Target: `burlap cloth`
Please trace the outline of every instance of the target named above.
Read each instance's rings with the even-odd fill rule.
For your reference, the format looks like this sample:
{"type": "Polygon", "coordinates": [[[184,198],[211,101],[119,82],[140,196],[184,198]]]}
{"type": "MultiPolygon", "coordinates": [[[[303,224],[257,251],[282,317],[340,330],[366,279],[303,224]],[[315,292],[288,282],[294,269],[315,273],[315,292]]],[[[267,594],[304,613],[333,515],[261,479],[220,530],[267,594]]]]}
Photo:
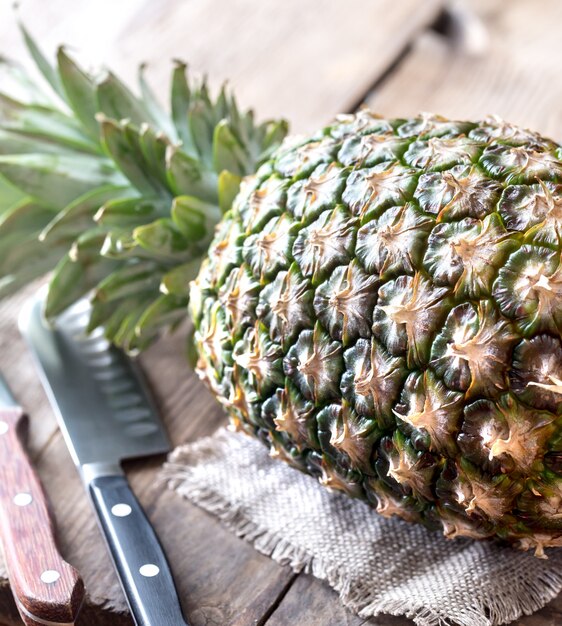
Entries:
{"type": "Polygon", "coordinates": [[[447,540],[439,534],[399,520],[383,518],[363,503],[326,490],[314,479],[270,457],[262,444],[242,434],[232,433],[223,429],[213,436],[179,448],[172,453],[164,469],[164,477],[175,491],[218,517],[237,534],[252,542],[256,549],[283,564],[288,564],[296,571],[305,570],[326,581],[339,592],[342,603],[364,618],[383,613],[408,616],[421,626],[458,624],[464,626],[488,626],[507,623],[541,608],[562,590],[562,549],[550,550],[548,561],[494,543],[459,539],[447,540]]]}

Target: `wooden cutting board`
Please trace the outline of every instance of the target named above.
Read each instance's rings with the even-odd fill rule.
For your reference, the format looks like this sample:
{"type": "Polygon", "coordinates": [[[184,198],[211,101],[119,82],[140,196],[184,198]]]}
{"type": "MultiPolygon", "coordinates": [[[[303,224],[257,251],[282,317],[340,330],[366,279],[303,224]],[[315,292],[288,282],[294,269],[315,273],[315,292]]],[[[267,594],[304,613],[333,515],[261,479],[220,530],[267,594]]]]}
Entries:
{"type": "MultiPolygon", "coordinates": [[[[488,50],[477,57],[469,53],[485,43],[476,24],[464,44],[429,28],[439,17],[444,0],[322,0],[306,6],[301,0],[285,0],[282,4],[244,0],[160,0],[99,0],[94,4],[83,0],[29,0],[23,3],[22,17],[50,54],[59,42],[67,42],[92,65],[104,61],[131,81],[139,61],[149,61],[154,84],[164,94],[171,57],[186,58],[194,71],[208,72],[216,82],[229,77],[244,104],[253,104],[261,116],[287,116],[296,131],[313,130],[339,112],[352,110],[366,97],[377,111],[393,116],[431,110],[454,117],[475,117],[494,112],[562,139],[562,74],[557,66],[562,55],[562,40],[559,36],[562,8],[557,0],[512,0],[508,9],[501,0],[470,2],[471,7],[482,17],[488,33],[488,50]]],[[[299,625],[314,626],[411,626],[410,620],[383,616],[366,621],[347,612],[331,589],[309,575],[297,575],[260,554],[220,526],[215,519],[169,492],[157,479],[163,457],[127,465],[128,476],[168,552],[187,616],[195,626],[299,625]]],[[[22,304],[34,287],[0,304],[0,368],[31,415],[30,449],[54,508],[63,555],[81,570],[89,595],[78,626],[124,626],[132,623],[81,485],[38,381],[28,353],[18,335],[15,319],[22,304]]],[[[141,360],[175,445],[209,435],[226,421],[220,408],[186,366],[183,351],[182,331],[152,347],[141,360]]],[[[0,5],[0,54],[24,58],[7,3],[0,5]]],[[[0,562],[0,626],[21,624],[0,562]]],[[[539,614],[517,621],[518,626],[553,626],[562,622],[561,596],[539,614]]],[[[448,20],[439,19],[438,26],[442,31],[448,20]]]]}

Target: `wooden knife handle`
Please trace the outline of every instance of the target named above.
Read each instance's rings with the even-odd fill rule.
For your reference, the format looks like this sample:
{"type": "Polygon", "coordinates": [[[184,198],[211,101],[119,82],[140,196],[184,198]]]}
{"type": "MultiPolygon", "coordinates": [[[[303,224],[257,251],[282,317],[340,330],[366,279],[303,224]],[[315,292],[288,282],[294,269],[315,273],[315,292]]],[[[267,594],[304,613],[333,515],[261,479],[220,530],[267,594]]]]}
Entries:
{"type": "Polygon", "coordinates": [[[23,445],[23,433],[27,420],[21,408],[0,408],[0,539],[2,543],[12,590],[22,619],[27,626],[69,626],[74,624],[85,594],[83,582],[77,571],[63,560],[57,548],[54,536],[54,528],[44,492],[23,445]]]}

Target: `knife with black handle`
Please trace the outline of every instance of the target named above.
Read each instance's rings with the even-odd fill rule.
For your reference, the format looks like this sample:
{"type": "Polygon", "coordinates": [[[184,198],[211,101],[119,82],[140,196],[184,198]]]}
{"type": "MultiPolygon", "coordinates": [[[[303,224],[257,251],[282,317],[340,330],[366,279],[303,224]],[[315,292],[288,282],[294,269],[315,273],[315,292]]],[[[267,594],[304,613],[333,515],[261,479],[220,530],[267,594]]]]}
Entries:
{"type": "Polygon", "coordinates": [[[68,448],[82,478],[90,497],[134,620],[138,626],[186,626],[171,571],[162,547],[149,521],[131,489],[121,467],[122,460],[169,452],[170,445],[157,411],[134,364],[120,351],[108,344],[101,330],[86,335],[89,303],[83,300],[58,318],[55,326],[50,326],[42,316],[43,299],[40,295],[24,309],[20,318],[20,328],[35,357],[41,378],[55,412],[68,448]]]}
{"type": "Polygon", "coordinates": [[[16,401],[2,376],[0,374],[0,536],[12,591],[23,622],[28,626],[70,626],[74,624],[84,598],[84,584],[78,572],[64,560],[60,554],[55,540],[53,523],[42,486],[25,449],[24,440],[27,419],[22,409],[16,401]]]}

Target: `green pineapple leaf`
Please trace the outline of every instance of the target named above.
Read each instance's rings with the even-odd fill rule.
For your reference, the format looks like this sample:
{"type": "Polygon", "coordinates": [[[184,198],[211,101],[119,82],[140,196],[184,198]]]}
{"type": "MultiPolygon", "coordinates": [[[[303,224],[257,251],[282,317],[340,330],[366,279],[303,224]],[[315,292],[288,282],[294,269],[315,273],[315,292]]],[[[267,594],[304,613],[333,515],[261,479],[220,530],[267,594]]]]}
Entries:
{"type": "Polygon", "coordinates": [[[102,116],[97,116],[100,122],[103,145],[115,164],[129,182],[137,189],[139,193],[148,197],[161,194],[165,191],[157,179],[153,177],[138,143],[138,133],[127,123],[118,123],[102,116]]]}
{"type": "Polygon", "coordinates": [[[119,267],[118,261],[99,256],[105,239],[105,232],[93,229],[80,236],[73,244],[70,250],[60,261],[55,269],[50,284],[45,307],[45,313],[48,318],[54,318],[73,303],[85,296],[113,271],[119,267]]]}
{"type": "Polygon", "coordinates": [[[105,159],[79,154],[50,154],[31,153],[0,156],[0,173],[12,184],[45,205],[61,209],[78,197],[100,186],[110,184],[118,185],[126,183],[126,179],[105,159]]]}
{"type": "Polygon", "coordinates": [[[102,210],[109,203],[120,202],[122,198],[127,198],[134,190],[127,186],[120,186],[109,184],[95,188],[78,197],[60,211],[55,214],[53,218],[40,233],[39,240],[49,246],[56,244],[64,244],[68,246],[84,232],[90,228],[97,212],[102,210]]]}
{"type": "Polygon", "coordinates": [[[143,249],[147,251],[156,258],[164,258],[172,260],[176,259],[183,260],[190,257],[190,252],[189,243],[178,228],[170,218],[160,218],[146,225],[139,226],[134,230],[133,235],[135,240],[143,249]]]}
{"type": "Polygon", "coordinates": [[[197,276],[199,268],[199,263],[197,259],[175,267],[164,275],[161,282],[161,290],[163,293],[173,295],[187,299],[189,290],[189,283],[197,276]]]}
{"type": "Polygon", "coordinates": [[[237,175],[241,176],[248,168],[249,155],[245,152],[243,147],[238,139],[234,134],[226,120],[222,120],[215,128],[213,146],[213,151],[214,167],[216,171],[221,171],[225,170],[237,175]]]}
{"type": "MultiPolygon", "coordinates": [[[[27,104],[0,93],[0,128],[26,139],[36,142],[45,142],[50,144],[59,151],[78,151],[98,155],[100,150],[83,132],[80,123],[58,110],[40,105],[27,104]]],[[[38,146],[44,150],[43,143],[38,146]]],[[[1,152],[7,153],[4,147],[1,152]]]]}
{"type": "Polygon", "coordinates": [[[171,213],[172,219],[183,235],[189,241],[198,242],[204,239],[208,245],[214,230],[214,227],[221,217],[221,211],[216,205],[205,202],[195,197],[189,196],[177,196],[174,200],[171,213]]]}
{"type": "Polygon", "coordinates": [[[114,197],[102,205],[94,217],[95,221],[101,226],[109,228],[133,228],[139,225],[149,223],[155,219],[166,214],[169,209],[169,203],[165,199],[157,198],[132,197],[126,196],[120,198],[113,196],[114,197]]]}
{"type": "Polygon", "coordinates": [[[135,332],[139,338],[151,338],[156,336],[163,328],[168,327],[173,328],[177,325],[185,320],[185,316],[184,311],[187,306],[188,300],[187,296],[179,297],[173,294],[162,294],[151,303],[144,311],[138,320],[135,332]]]}
{"type": "Polygon", "coordinates": [[[235,198],[239,191],[242,178],[239,176],[227,170],[223,170],[219,175],[218,186],[218,202],[220,210],[225,213],[230,209],[235,198]]]}
{"type": "Polygon", "coordinates": [[[154,122],[141,100],[134,95],[125,84],[120,81],[114,74],[108,72],[104,78],[98,83],[97,90],[97,94],[98,112],[103,114],[108,118],[119,122],[123,120],[127,120],[138,126],[145,122],[150,123],[154,122]]]}
{"type": "Polygon", "coordinates": [[[189,126],[188,118],[191,102],[191,91],[186,74],[186,66],[184,63],[177,61],[173,72],[171,86],[171,111],[172,119],[185,151],[190,154],[194,155],[194,148],[189,126]]]}
{"type": "Polygon", "coordinates": [[[81,69],[66,53],[63,47],[60,47],[57,55],[59,75],[69,104],[84,129],[93,140],[97,143],[99,136],[99,127],[95,117],[98,111],[97,98],[97,86],[93,78],[81,69]]]}
{"type": "Polygon", "coordinates": [[[263,157],[284,137],[285,122],[255,124],[251,112],[240,113],[232,95],[224,88],[213,98],[205,81],[189,78],[184,64],[177,62],[172,74],[170,114],[145,80],[143,65],[138,69],[139,96],[109,70],[100,78],[85,70],[60,46],[55,64],[50,64],[28,32],[22,29],[29,52],[53,93],[49,94],[16,65],[0,59],[1,67],[11,75],[28,100],[24,102],[7,92],[0,95],[0,296],[53,269],[45,310],[47,317],[54,317],[79,298],[91,295],[93,306],[90,330],[102,325],[108,338],[126,349],[138,350],[149,344],[161,328],[172,327],[186,316],[188,284],[194,277],[221,215],[228,211],[244,175],[254,173],[263,157]]]}
{"type": "Polygon", "coordinates": [[[156,122],[156,126],[168,137],[175,142],[178,139],[176,130],[170,118],[160,103],[155,93],[145,79],[145,74],[146,64],[140,64],[138,72],[138,82],[143,102],[152,119],[156,122]]]}
{"type": "Polygon", "coordinates": [[[28,50],[38,69],[49,84],[55,93],[59,95],[64,100],[65,96],[60,77],[56,70],[48,61],[33,38],[31,36],[22,24],[20,22],[20,29],[23,35],[24,41],[28,50]]]}

